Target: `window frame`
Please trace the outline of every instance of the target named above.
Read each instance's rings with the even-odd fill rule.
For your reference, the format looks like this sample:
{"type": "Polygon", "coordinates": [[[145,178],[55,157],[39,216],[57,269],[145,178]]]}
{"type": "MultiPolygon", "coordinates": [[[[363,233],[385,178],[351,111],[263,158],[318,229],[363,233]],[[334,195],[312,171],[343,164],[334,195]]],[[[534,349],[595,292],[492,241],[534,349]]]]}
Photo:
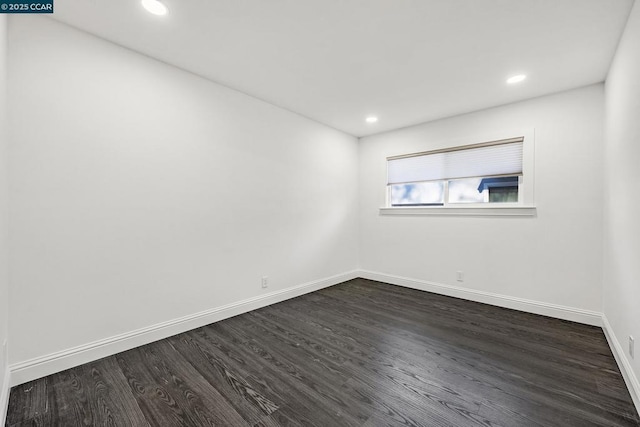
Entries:
{"type": "MultiPolygon", "coordinates": [[[[535,129],[523,129],[512,131],[507,131],[479,137],[454,140],[428,150],[417,151],[413,153],[388,156],[385,160],[385,189],[384,206],[380,208],[380,215],[413,215],[500,216],[536,216],[536,209],[534,201],[535,179],[535,129]],[[519,177],[518,184],[518,202],[492,203],[449,203],[449,182],[454,179],[437,180],[433,181],[444,181],[444,204],[440,206],[391,206],[391,186],[388,182],[388,170],[389,160],[398,158],[430,154],[439,152],[459,150],[495,144],[501,141],[514,140],[522,137],[523,143],[523,156],[522,173],[519,177]]],[[[479,178],[488,178],[491,176],[484,176],[479,178]]]]}

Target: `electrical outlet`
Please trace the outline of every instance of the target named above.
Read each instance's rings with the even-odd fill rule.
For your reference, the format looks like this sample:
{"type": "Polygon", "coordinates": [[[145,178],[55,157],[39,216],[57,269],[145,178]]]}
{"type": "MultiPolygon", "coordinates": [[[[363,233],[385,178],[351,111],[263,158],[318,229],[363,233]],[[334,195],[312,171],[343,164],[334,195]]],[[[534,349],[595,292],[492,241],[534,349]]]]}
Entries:
{"type": "Polygon", "coordinates": [[[631,358],[633,359],[634,357],[634,340],[633,336],[630,335],[629,338],[629,353],[631,358]]]}
{"type": "Polygon", "coordinates": [[[464,280],[464,273],[461,271],[457,271],[456,277],[458,282],[463,282],[464,280]]]}
{"type": "Polygon", "coordinates": [[[268,288],[268,277],[263,275],[261,283],[263,289],[268,288]]]}

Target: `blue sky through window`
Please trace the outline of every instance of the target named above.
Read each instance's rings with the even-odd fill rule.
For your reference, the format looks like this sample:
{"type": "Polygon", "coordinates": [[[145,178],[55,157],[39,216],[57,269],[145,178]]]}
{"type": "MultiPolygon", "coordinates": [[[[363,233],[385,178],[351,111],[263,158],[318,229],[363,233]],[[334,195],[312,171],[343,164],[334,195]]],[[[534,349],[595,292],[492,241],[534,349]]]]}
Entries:
{"type": "Polygon", "coordinates": [[[427,182],[391,185],[391,205],[422,205],[443,204],[444,200],[444,181],[437,181],[433,182],[427,182]]]}

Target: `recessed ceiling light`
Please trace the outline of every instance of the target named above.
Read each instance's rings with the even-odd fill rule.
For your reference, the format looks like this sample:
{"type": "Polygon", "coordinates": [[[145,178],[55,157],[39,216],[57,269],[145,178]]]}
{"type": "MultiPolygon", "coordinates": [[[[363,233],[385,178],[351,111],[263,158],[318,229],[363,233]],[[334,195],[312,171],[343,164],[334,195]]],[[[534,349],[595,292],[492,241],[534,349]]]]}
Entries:
{"type": "Polygon", "coordinates": [[[521,82],[525,80],[527,76],[523,74],[518,74],[520,75],[515,75],[507,79],[507,83],[509,84],[513,84],[521,82]]]}
{"type": "Polygon", "coordinates": [[[168,10],[164,4],[157,0],[142,0],[141,2],[144,8],[151,13],[155,15],[163,15],[167,14],[168,10]]]}
{"type": "Polygon", "coordinates": [[[376,123],[378,120],[378,118],[374,116],[370,116],[366,118],[366,122],[369,123],[376,123]]]}

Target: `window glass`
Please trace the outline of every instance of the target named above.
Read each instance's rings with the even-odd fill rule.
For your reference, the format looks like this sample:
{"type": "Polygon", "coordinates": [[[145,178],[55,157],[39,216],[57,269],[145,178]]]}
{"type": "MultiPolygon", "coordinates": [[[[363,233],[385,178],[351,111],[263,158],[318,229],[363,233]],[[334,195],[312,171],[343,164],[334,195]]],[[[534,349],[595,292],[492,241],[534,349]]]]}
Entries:
{"type": "Polygon", "coordinates": [[[391,206],[423,206],[444,205],[444,181],[436,181],[434,182],[428,182],[412,183],[391,185],[391,206]]]}
{"type": "Polygon", "coordinates": [[[489,189],[489,203],[514,203],[518,202],[518,187],[494,187],[489,189]]]}
{"type": "Polygon", "coordinates": [[[466,179],[449,180],[449,196],[448,203],[483,203],[489,201],[488,196],[488,191],[480,186],[482,178],[470,178],[466,179]]]}
{"type": "Polygon", "coordinates": [[[484,177],[450,180],[448,182],[448,203],[518,203],[518,192],[519,176],[510,176],[508,177],[484,177]]]}
{"type": "Polygon", "coordinates": [[[487,177],[482,179],[477,190],[481,190],[488,192],[487,199],[488,203],[517,203],[519,198],[519,176],[509,176],[505,177],[487,177]]]}

